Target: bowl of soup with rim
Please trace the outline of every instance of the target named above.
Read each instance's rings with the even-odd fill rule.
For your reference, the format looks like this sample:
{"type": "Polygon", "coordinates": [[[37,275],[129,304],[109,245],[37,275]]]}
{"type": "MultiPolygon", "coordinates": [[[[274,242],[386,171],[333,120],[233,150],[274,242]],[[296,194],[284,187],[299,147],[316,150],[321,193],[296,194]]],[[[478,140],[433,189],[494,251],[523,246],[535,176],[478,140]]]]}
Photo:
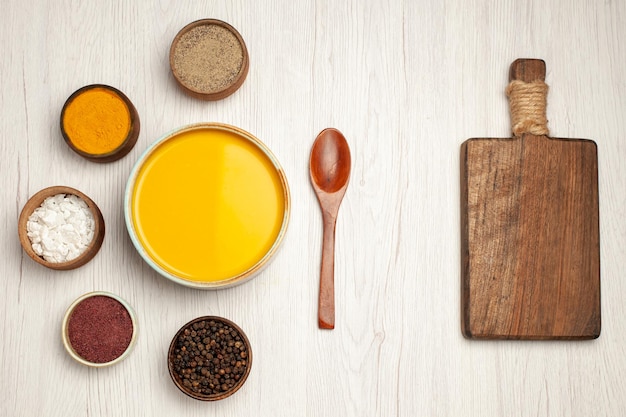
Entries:
{"type": "Polygon", "coordinates": [[[183,127],[165,135],[146,150],[135,165],[128,180],[124,200],[125,221],[130,238],[142,258],[158,273],[179,284],[200,289],[219,289],[246,282],[266,266],[278,249],[287,230],[290,212],[290,194],[285,174],[276,158],[265,144],[248,132],[233,126],[215,123],[202,123],[183,127]]]}

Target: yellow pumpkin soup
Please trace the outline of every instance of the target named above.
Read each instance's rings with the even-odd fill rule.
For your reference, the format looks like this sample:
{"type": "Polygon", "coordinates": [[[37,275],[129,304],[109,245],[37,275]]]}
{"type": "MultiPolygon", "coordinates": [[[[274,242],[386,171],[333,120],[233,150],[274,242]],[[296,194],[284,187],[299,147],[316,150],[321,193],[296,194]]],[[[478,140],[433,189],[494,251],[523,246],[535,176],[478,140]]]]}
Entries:
{"type": "Polygon", "coordinates": [[[201,127],[183,130],[155,146],[145,158],[137,173],[131,196],[131,216],[136,237],[152,261],[165,271],[181,279],[197,282],[215,282],[237,277],[256,267],[272,249],[286,220],[286,183],[282,174],[259,144],[231,130],[214,127],[201,127]]]}

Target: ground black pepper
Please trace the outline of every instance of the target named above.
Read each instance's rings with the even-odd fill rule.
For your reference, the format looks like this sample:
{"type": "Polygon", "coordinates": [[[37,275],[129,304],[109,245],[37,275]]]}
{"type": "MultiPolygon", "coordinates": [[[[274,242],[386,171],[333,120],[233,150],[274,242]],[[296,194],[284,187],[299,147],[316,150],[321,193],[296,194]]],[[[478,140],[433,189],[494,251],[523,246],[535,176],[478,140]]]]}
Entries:
{"type": "Polygon", "coordinates": [[[235,35],[228,29],[222,26],[214,24],[207,24],[194,27],[180,37],[173,50],[173,69],[185,85],[197,91],[205,93],[213,93],[224,89],[232,84],[242,69],[244,58],[243,48],[235,35]]]}
{"type": "Polygon", "coordinates": [[[233,326],[217,318],[211,318],[192,321],[182,328],[174,339],[170,348],[170,372],[182,389],[191,395],[203,397],[222,396],[230,391],[238,389],[244,381],[249,367],[249,357],[250,353],[245,337],[233,326]]]}

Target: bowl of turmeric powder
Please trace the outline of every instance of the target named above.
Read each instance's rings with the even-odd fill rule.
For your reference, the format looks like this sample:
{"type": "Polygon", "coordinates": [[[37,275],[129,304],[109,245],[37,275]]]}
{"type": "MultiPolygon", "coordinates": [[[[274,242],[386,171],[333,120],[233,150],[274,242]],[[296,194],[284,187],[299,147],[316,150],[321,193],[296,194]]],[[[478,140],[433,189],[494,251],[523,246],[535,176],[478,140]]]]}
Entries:
{"type": "Polygon", "coordinates": [[[75,152],[88,160],[96,162],[110,162],[115,161],[127,155],[134,146],[138,138],[140,127],[139,117],[136,109],[128,97],[116,88],[102,84],[92,84],[81,88],[73,93],[66,101],[61,112],[60,125],[63,137],[68,146],[75,152]]]}

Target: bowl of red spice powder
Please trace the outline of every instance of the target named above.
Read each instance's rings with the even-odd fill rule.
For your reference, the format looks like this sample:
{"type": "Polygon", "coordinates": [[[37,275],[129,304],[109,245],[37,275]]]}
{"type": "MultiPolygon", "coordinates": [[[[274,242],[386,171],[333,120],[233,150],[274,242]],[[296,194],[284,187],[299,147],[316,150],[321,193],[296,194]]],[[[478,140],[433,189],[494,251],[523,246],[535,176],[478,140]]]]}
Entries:
{"type": "Polygon", "coordinates": [[[126,358],[130,353],[135,343],[137,335],[137,322],[135,314],[129,304],[118,296],[108,292],[98,291],[85,294],[74,301],[67,310],[63,320],[62,329],[62,338],[64,346],[71,357],[81,364],[93,367],[103,367],[115,364],[126,358]]]}

